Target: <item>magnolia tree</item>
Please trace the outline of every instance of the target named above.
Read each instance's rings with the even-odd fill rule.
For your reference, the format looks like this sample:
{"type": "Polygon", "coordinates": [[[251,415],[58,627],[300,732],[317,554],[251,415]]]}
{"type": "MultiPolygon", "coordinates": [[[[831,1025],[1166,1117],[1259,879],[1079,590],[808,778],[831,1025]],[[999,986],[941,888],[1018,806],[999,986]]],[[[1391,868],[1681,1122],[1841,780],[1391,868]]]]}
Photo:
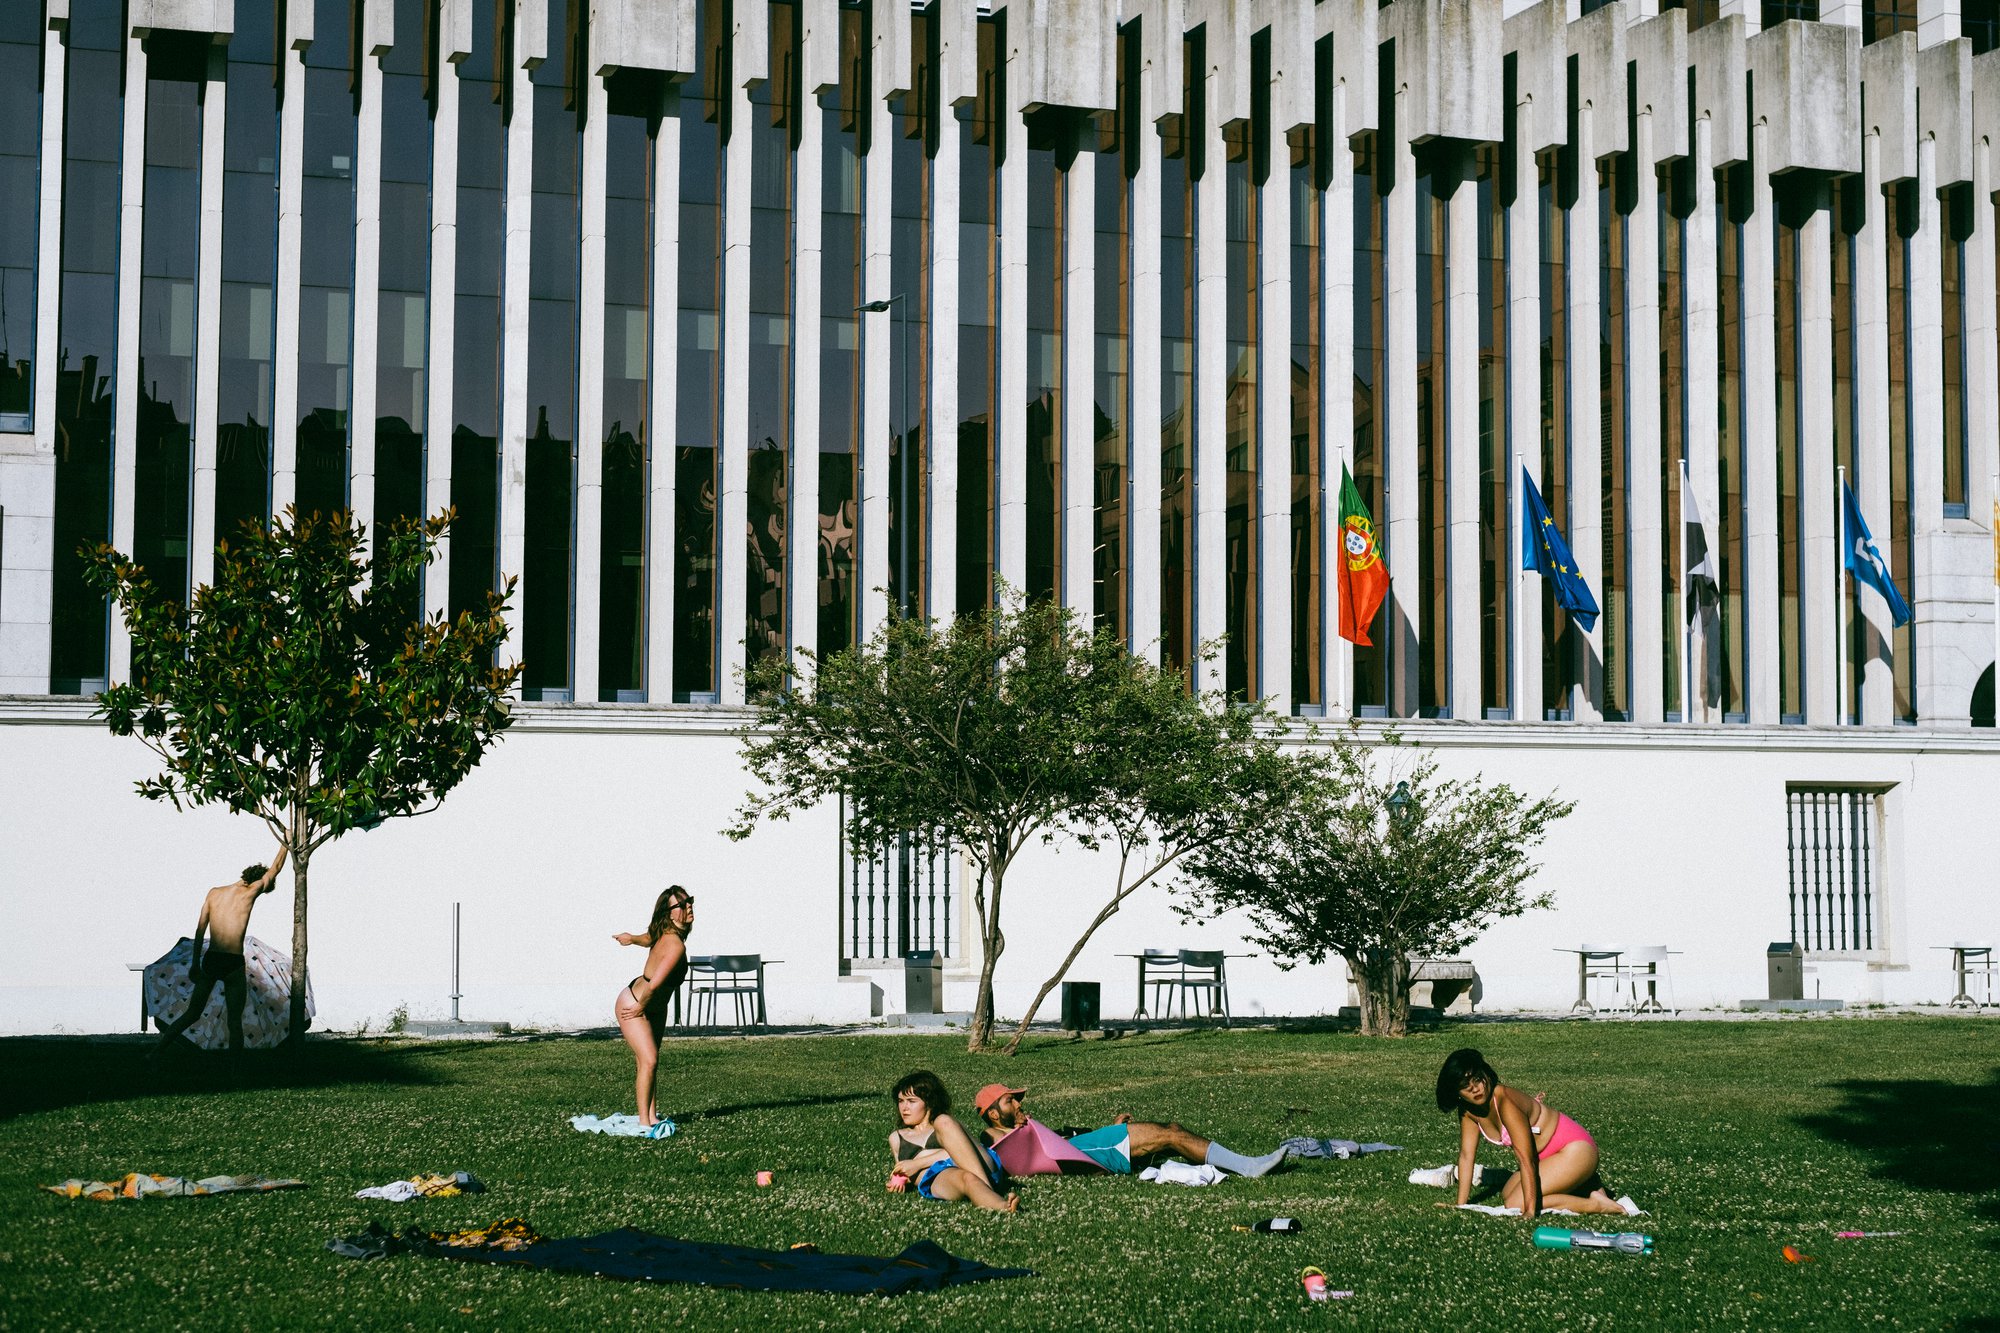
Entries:
{"type": "Polygon", "coordinates": [[[1251,939],[1288,967],[1341,956],[1360,990],[1360,1024],[1363,1034],[1399,1036],[1407,1030],[1412,958],[1449,955],[1463,950],[1494,921],[1552,905],[1552,894],[1529,887],[1537,868],[1528,858],[1553,822],[1570,814],[1574,804],[1552,796],[1532,799],[1504,784],[1441,777],[1431,751],[1405,746],[1394,732],[1369,745],[1350,729],[1313,754],[1311,776],[1261,826],[1203,847],[1188,863],[1189,913],[1243,909],[1255,925],[1251,939]]]}
{"type": "Polygon", "coordinates": [[[921,832],[965,849],[976,870],[973,891],[983,956],[968,1046],[978,1051],[990,1044],[995,1018],[992,979],[1006,947],[1003,910],[1010,868],[1030,841],[1070,838],[1086,847],[1116,849],[1119,869],[1107,900],[1031,1005],[1007,1049],[1015,1050],[1035,1012],[1094,933],[1132,894],[1278,800],[1293,769],[1255,725],[1259,715],[1190,695],[1183,678],[1136,658],[1110,633],[1086,633],[1067,608],[1003,595],[992,609],[943,623],[891,615],[867,643],[822,657],[801,649],[794,661],[766,658],[745,674],[760,717],[746,736],[745,762],[760,787],[747,797],[729,836],[746,838],[760,822],[843,798],[849,840],[858,847],[885,846],[900,835],[921,832]]]}
{"type": "Polygon", "coordinates": [[[314,851],[350,829],[431,811],[466,776],[510,721],[506,698],[520,667],[492,665],[508,631],[504,616],[513,581],[455,619],[413,620],[410,611],[424,569],[453,515],[386,528],[370,561],[362,532],[346,514],[300,516],[290,508],[271,528],[247,523],[237,544],[218,543],[214,584],[197,588],[190,608],[160,595],[143,569],[106,545],[86,553],[88,578],[119,605],[132,639],[132,680],[101,693],[97,708],[115,734],[138,736],[165,764],[164,771],[137,784],[140,795],[180,807],[216,804],[263,819],[289,851],[294,887],[290,1034],[295,1042],[305,1033],[308,878],[314,851]]]}

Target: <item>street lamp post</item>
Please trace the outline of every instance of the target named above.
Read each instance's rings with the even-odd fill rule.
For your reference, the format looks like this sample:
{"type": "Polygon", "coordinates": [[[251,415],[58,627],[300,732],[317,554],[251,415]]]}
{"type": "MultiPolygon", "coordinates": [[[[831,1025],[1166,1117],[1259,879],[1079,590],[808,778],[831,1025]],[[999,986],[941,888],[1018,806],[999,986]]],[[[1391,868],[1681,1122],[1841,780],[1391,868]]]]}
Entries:
{"type": "Polygon", "coordinates": [[[897,323],[900,392],[897,396],[901,446],[899,450],[896,481],[898,496],[897,603],[900,612],[907,617],[913,613],[914,605],[909,573],[911,519],[910,500],[913,443],[911,439],[908,403],[909,376],[907,354],[908,305],[904,293],[895,293],[886,298],[865,303],[855,308],[856,313],[882,313],[894,310],[897,323]]]}
{"type": "Polygon", "coordinates": [[[1385,803],[1388,809],[1390,823],[1392,830],[1400,832],[1411,816],[1414,802],[1410,794],[1407,781],[1399,780],[1394,790],[1385,803]]]}

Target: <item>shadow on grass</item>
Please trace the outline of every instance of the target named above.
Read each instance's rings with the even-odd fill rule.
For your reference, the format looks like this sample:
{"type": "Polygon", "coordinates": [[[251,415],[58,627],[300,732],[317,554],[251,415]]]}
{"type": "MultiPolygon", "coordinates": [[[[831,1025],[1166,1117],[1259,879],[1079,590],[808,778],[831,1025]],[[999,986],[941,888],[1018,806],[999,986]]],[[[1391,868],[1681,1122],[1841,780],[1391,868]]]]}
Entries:
{"type": "Polygon", "coordinates": [[[0,1066],[9,1072],[0,1081],[0,1120],[76,1106],[133,1101],[160,1095],[366,1085],[427,1086],[451,1081],[417,1057],[419,1053],[341,1042],[309,1042],[303,1051],[256,1051],[233,1057],[224,1052],[170,1051],[156,1064],[146,1060],[153,1042],[17,1038],[0,1040],[0,1066]]]}
{"type": "Polygon", "coordinates": [[[861,1102],[879,1102],[887,1100],[881,1091],[861,1092],[857,1091],[729,1104],[696,1110],[675,1116],[677,1120],[685,1123],[721,1119],[748,1112],[783,1110],[805,1107],[829,1106],[861,1102]]]}
{"type": "MultiPolygon", "coordinates": [[[[2000,1223],[2000,1066],[1988,1071],[1985,1083],[1959,1083],[1940,1080],[1847,1080],[1831,1084],[1829,1090],[1842,1100],[1821,1111],[1797,1117],[1797,1124],[1830,1140],[1853,1149],[1872,1161],[1871,1174],[1916,1189],[1967,1196],[1972,1214],[1984,1223],[2000,1223]]],[[[1988,1238],[1988,1247],[2000,1249],[2000,1240],[1988,1238]]],[[[2000,1327],[1999,1321],[1982,1327],[2000,1327]]]]}

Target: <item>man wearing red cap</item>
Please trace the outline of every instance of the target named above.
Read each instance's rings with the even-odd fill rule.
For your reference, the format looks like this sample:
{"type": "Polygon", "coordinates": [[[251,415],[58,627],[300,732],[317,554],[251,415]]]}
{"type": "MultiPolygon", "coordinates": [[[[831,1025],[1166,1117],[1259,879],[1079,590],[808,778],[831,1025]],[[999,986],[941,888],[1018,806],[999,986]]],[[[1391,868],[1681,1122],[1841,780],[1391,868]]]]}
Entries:
{"type": "MultiPolygon", "coordinates": [[[[1177,1123],[1164,1124],[1132,1120],[1128,1115],[1119,1115],[1114,1123],[1085,1133],[1067,1136],[1068,1143],[1107,1171],[1118,1174],[1131,1174],[1136,1163],[1157,1156],[1177,1156],[1194,1163],[1205,1163],[1242,1176],[1261,1177],[1283,1162],[1287,1153],[1281,1148],[1263,1157],[1249,1157],[1188,1131],[1177,1123]]],[[[996,1147],[1010,1132],[1031,1123],[1021,1104],[1027,1090],[996,1083],[983,1087],[975,1097],[975,1107],[985,1124],[984,1138],[996,1147]]]]}

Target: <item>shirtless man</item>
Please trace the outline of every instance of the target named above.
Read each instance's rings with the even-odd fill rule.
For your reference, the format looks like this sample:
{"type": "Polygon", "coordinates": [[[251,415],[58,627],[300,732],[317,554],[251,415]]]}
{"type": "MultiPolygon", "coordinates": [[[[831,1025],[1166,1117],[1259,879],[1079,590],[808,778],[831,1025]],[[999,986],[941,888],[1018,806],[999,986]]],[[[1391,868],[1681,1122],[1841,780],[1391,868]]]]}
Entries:
{"type": "MultiPolygon", "coordinates": [[[[1164,1124],[1131,1120],[1130,1115],[1120,1115],[1112,1124],[1081,1134],[1067,1135],[1070,1144],[1114,1174],[1131,1174],[1139,1164],[1155,1156],[1178,1156],[1190,1162],[1211,1164],[1239,1175],[1259,1178],[1283,1162],[1287,1153],[1281,1148],[1261,1158],[1248,1157],[1186,1130],[1177,1123],[1164,1124]]],[[[978,1092],[974,1105],[985,1123],[984,1136],[990,1145],[1029,1120],[1021,1104],[1027,1090],[991,1083],[978,1092]]]]}
{"type": "Polygon", "coordinates": [[[237,881],[208,890],[193,936],[190,975],[196,986],[181,1017],[162,1030],[157,1049],[163,1050],[179,1038],[184,1030],[200,1018],[216,984],[222,984],[232,1052],[243,1050],[242,1015],[246,992],[243,951],[250,915],[259,896],[271,890],[288,852],[281,842],[274,862],[267,868],[259,863],[245,868],[237,881]],[[208,935],[208,947],[204,951],[204,935],[208,935]]]}

